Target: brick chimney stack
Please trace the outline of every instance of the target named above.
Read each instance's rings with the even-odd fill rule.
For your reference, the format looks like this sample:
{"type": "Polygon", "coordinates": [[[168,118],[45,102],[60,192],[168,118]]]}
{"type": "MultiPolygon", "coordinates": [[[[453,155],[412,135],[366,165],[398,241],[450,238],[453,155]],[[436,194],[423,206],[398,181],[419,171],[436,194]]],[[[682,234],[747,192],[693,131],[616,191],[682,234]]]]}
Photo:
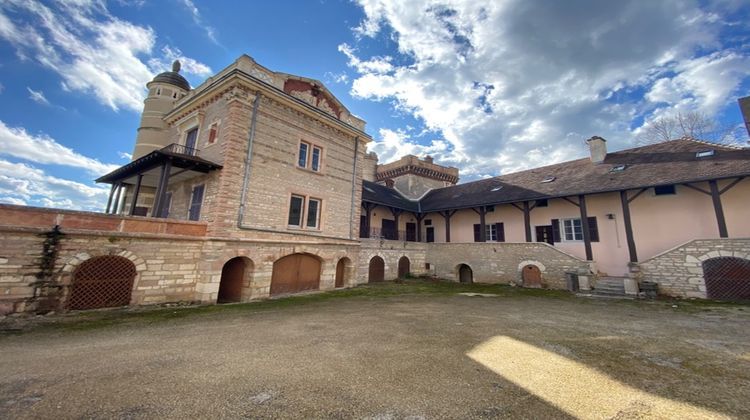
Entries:
{"type": "Polygon", "coordinates": [[[606,140],[603,138],[598,136],[594,136],[586,141],[588,144],[590,151],[590,156],[592,163],[597,164],[602,163],[605,159],[607,155],[606,140]]]}

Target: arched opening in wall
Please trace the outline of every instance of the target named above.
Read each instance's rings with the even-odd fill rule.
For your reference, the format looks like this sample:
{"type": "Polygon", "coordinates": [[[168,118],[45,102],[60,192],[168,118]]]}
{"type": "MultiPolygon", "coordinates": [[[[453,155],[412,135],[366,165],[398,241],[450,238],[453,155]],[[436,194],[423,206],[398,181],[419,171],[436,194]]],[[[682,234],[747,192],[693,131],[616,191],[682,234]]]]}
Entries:
{"type": "Polygon", "coordinates": [[[344,257],[338,260],[336,268],[335,279],[335,287],[340,288],[345,286],[348,280],[348,273],[351,267],[351,259],[344,257]]]}
{"type": "Polygon", "coordinates": [[[244,257],[236,257],[227,261],[222,268],[219,290],[218,294],[217,303],[224,303],[241,302],[243,297],[243,291],[249,287],[249,278],[252,267],[252,261],[244,257]]]}
{"type": "Polygon", "coordinates": [[[463,264],[458,265],[458,276],[460,283],[473,283],[473,272],[469,265],[463,264]]]}
{"type": "Polygon", "coordinates": [[[321,269],[321,263],[318,258],[309,254],[298,253],[289,255],[281,258],[274,262],[272,276],[270,291],[270,295],[275,295],[300,292],[310,290],[315,290],[319,288],[321,269]]]}
{"type": "Polygon", "coordinates": [[[405,256],[403,256],[399,259],[398,264],[398,278],[405,278],[410,272],[410,263],[409,259],[405,256]]]}
{"type": "Polygon", "coordinates": [[[369,267],[368,282],[371,283],[376,282],[380,282],[384,281],[384,276],[385,268],[384,261],[380,256],[375,256],[370,260],[369,267]]]}
{"type": "Polygon", "coordinates": [[[67,308],[77,310],[125,306],[130,304],[133,286],[137,272],[134,264],[128,258],[117,256],[100,256],[86,260],[74,271],[67,308]]]}
{"type": "Polygon", "coordinates": [[[524,287],[535,288],[542,288],[541,275],[541,271],[537,266],[532,264],[528,264],[522,268],[522,279],[524,287]]]}
{"type": "Polygon", "coordinates": [[[723,300],[750,300],[750,260],[733,257],[719,257],[709,259],[703,262],[704,277],[706,288],[707,297],[710,299],[723,300]]]}

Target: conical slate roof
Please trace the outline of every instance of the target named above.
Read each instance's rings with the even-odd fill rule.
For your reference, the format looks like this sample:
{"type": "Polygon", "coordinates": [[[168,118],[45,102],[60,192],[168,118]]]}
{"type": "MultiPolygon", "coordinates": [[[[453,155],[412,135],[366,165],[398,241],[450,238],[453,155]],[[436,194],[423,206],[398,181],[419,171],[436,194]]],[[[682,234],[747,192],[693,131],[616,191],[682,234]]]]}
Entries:
{"type": "Polygon", "coordinates": [[[173,64],[172,71],[164,72],[157,75],[152,81],[170,84],[179,87],[184,90],[189,91],[190,87],[189,82],[181,75],[179,73],[181,67],[180,63],[177,59],[173,64]]]}

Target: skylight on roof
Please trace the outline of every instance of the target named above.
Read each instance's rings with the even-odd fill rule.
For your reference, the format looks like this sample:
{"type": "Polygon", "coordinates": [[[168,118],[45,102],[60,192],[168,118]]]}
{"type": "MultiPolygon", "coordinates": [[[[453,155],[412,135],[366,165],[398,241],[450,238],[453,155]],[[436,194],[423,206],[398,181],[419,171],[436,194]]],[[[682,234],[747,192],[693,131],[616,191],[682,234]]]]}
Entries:
{"type": "Polygon", "coordinates": [[[542,180],[541,183],[548,183],[552,182],[556,180],[556,177],[554,176],[548,176],[542,180]]]}
{"type": "Polygon", "coordinates": [[[617,165],[612,167],[609,172],[620,172],[624,171],[627,167],[628,166],[623,164],[621,165],[617,165]]]}
{"type": "Polygon", "coordinates": [[[495,192],[500,190],[504,187],[500,186],[497,186],[493,188],[492,187],[491,192],[495,192]]]}
{"type": "Polygon", "coordinates": [[[710,157],[715,155],[715,151],[714,149],[710,149],[708,150],[698,151],[696,154],[696,158],[703,158],[710,157]]]}

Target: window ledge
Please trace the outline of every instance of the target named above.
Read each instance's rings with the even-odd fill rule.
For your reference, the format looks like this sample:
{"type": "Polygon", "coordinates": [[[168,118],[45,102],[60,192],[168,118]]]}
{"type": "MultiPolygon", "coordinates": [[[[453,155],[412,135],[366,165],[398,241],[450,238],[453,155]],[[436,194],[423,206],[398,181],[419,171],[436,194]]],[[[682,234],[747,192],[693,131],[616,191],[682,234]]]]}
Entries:
{"type": "Polygon", "coordinates": [[[322,170],[318,171],[315,171],[311,169],[302,167],[298,165],[295,165],[295,168],[301,171],[313,174],[322,176],[325,175],[323,171],[322,170]]]}

